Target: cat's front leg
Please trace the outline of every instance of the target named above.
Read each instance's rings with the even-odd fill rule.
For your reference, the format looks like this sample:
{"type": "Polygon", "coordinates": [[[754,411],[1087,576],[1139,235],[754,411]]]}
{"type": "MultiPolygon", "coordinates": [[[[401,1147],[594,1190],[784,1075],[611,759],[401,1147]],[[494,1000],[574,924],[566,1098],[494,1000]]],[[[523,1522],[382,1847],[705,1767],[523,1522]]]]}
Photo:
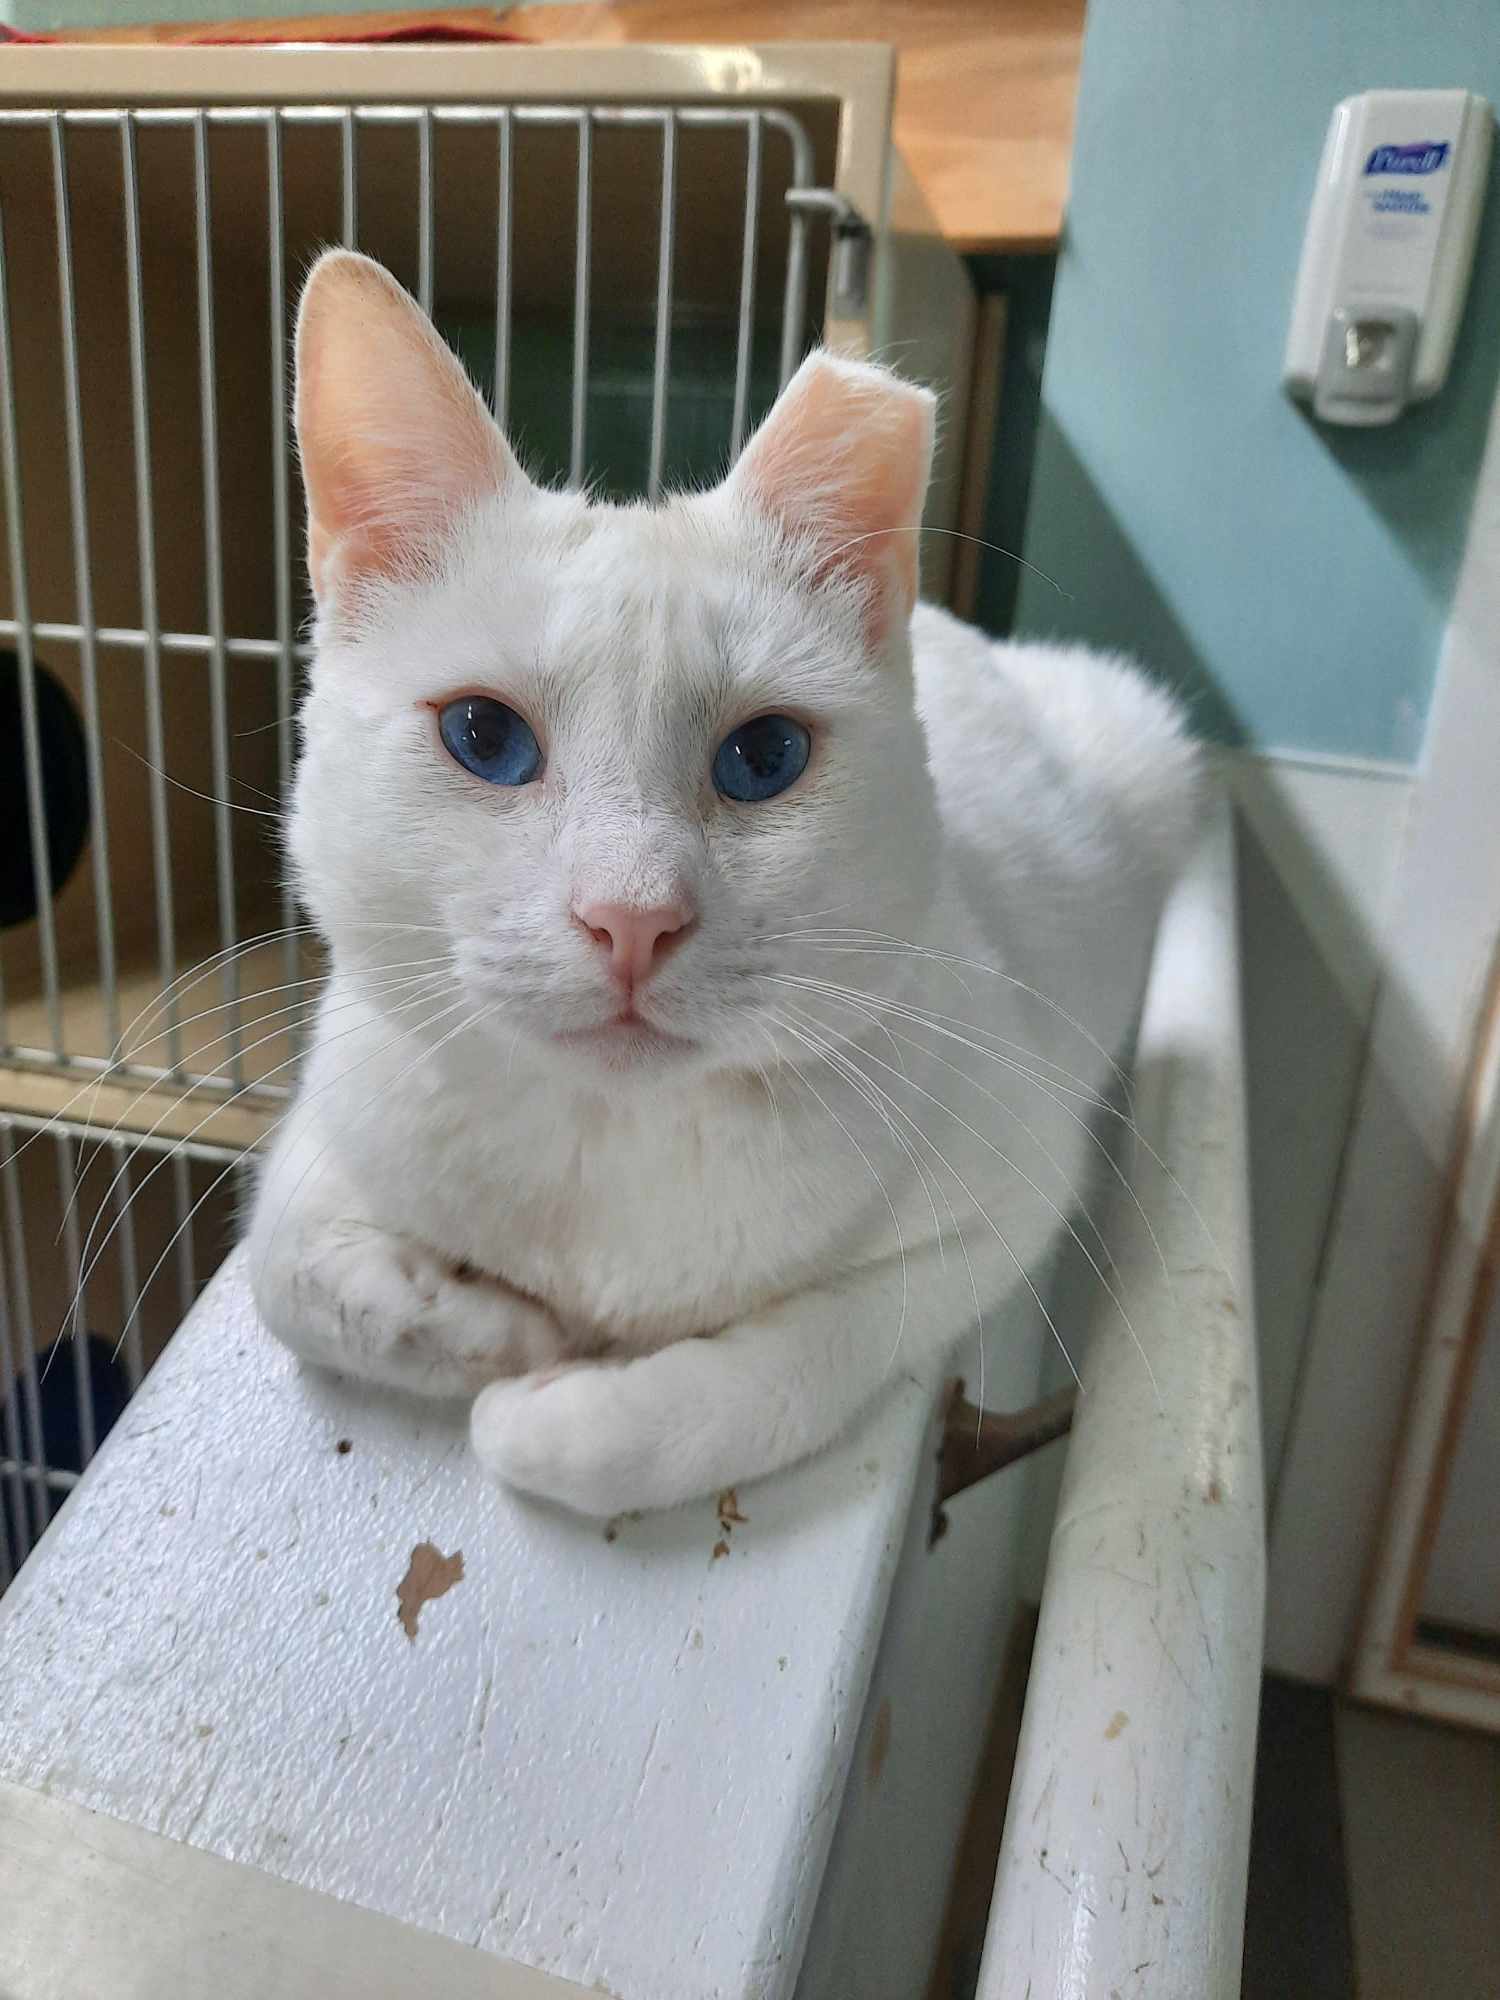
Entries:
{"type": "Polygon", "coordinates": [[[810,1290],[709,1338],[683,1340],[625,1364],[585,1364],[546,1380],[498,1382],[478,1395],[470,1431],[475,1452],[489,1473],[508,1484],[593,1517],[666,1507],[777,1471],[834,1440],[902,1365],[930,1366],[963,1328],[962,1307],[955,1317],[952,1282],[935,1249],[908,1257],[904,1283],[908,1307],[902,1333],[903,1274],[899,1261],[884,1262],[833,1285],[810,1290]]]}
{"type": "Polygon", "coordinates": [[[460,1269],[415,1237],[390,1231],[369,1218],[338,1163],[305,1140],[275,1155],[257,1195],[248,1244],[252,1288],[262,1317],[275,1336],[307,1361],[433,1398],[471,1395],[488,1382],[549,1367],[565,1354],[562,1331],[546,1307],[485,1274],[460,1269]]]}

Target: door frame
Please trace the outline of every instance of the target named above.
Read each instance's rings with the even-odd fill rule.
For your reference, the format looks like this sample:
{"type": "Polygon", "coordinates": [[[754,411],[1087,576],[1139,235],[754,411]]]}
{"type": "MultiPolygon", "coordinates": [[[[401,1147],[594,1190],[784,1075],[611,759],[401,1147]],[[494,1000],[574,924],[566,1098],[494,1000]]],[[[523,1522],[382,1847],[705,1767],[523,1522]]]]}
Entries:
{"type": "Polygon", "coordinates": [[[1390,913],[1380,944],[1382,971],[1364,1067],[1322,1263],[1272,1524],[1266,1664],[1299,1678],[1329,1685],[1352,1664],[1361,1609],[1369,1593],[1373,1610],[1386,1573],[1376,1562],[1397,1545],[1381,1538],[1404,1411],[1422,1380],[1413,1372],[1444,1274],[1460,1255],[1479,1269],[1485,1222],[1460,1202],[1462,1162],[1479,1165],[1476,1054],[1485,1040],[1500,932],[1500,435],[1497,399],[1476,491],[1390,913]]]}

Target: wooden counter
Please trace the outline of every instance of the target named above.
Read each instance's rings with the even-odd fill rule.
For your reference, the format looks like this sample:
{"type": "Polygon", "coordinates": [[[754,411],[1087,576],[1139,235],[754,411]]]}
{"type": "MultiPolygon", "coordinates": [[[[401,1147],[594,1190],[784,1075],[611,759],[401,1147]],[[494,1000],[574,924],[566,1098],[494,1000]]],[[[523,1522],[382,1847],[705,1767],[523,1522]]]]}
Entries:
{"type": "Polygon", "coordinates": [[[618,4],[546,5],[433,12],[338,15],[226,23],[208,29],[173,26],[96,31],[88,39],[115,41],[270,40],[350,40],[409,31],[428,22],[452,30],[503,30],[533,42],[758,44],[790,39],[887,42],[901,51],[894,136],[946,237],[961,252],[1046,252],[1057,245],[1065,201],[1085,0],[814,0],[796,6],[767,0],[618,0],[618,4]]]}

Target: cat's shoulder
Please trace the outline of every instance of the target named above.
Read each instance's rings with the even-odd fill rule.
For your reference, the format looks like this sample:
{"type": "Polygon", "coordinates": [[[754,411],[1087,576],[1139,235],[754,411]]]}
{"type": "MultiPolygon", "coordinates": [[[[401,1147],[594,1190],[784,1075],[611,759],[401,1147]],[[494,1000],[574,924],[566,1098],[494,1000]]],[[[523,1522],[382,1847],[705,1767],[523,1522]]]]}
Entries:
{"type": "Polygon", "coordinates": [[[1126,656],[1064,642],[995,640],[937,607],[923,604],[914,613],[912,631],[916,702],[929,742],[935,777],[949,805],[982,806],[987,818],[1004,798],[1018,819],[1040,828],[1066,821],[1075,833],[1100,816],[1127,823],[1128,832],[1171,866],[1181,857],[1196,819],[1201,765],[1181,703],[1126,656]]]}

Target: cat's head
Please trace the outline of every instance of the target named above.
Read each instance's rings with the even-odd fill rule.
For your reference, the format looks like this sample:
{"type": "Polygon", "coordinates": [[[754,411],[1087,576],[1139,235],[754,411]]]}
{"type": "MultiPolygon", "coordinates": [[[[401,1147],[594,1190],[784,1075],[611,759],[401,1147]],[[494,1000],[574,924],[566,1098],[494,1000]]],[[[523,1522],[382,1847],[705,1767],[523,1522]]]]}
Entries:
{"type": "Polygon", "coordinates": [[[816,354],[804,363],[725,481],[713,491],[621,508],[529,481],[457,362],[406,292],[369,260],[334,251],[316,265],[303,296],[297,338],[297,428],[308,500],[310,568],[317,600],[316,653],[289,839],[302,893],[349,973],[395,1018],[436,1038],[466,1022],[465,1049],[514,1050],[625,1082],[684,1067],[754,1066],[797,1044],[785,1016],[802,996],[775,975],[813,969],[797,934],[851,924],[908,936],[932,887],[937,824],[921,733],[913,709],[908,631],[933,424],[933,398],[881,370],[816,354]]]}

